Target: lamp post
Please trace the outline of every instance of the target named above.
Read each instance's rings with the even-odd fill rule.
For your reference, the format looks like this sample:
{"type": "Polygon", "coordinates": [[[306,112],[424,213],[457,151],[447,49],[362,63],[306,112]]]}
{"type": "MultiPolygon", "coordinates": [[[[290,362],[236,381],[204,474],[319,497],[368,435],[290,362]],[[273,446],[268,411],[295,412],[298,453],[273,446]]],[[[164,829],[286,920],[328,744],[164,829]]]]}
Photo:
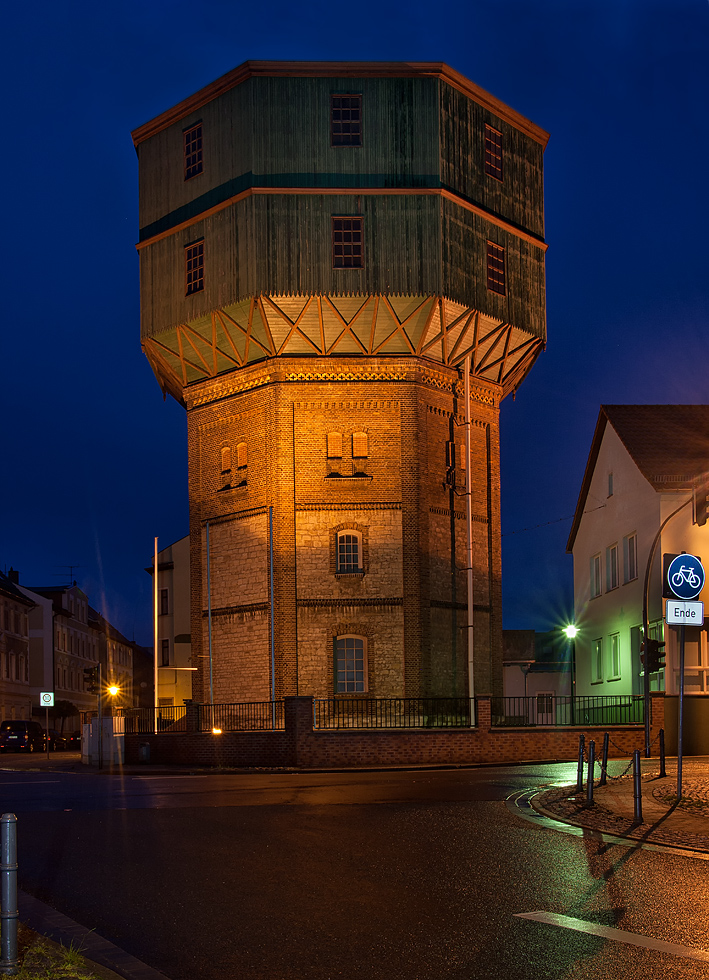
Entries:
{"type": "Polygon", "coordinates": [[[570,644],[571,660],[571,725],[575,725],[576,669],[575,644],[575,638],[578,633],[578,627],[574,624],[569,624],[562,629],[570,644]]]}

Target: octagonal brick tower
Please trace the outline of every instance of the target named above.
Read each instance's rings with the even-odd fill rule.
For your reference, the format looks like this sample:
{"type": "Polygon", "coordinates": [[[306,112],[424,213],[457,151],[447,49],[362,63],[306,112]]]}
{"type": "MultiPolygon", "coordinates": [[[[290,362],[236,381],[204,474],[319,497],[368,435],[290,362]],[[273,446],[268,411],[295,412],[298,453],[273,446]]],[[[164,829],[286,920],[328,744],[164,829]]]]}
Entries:
{"type": "Polygon", "coordinates": [[[500,400],[521,383],[545,343],[543,156],[548,134],[442,63],[246,63],[133,132],[140,172],[141,344],[162,389],[186,406],[188,423],[194,697],[209,700],[208,637],[211,622],[214,701],[259,701],[291,694],[394,696],[467,694],[465,468],[471,467],[473,509],[475,692],[501,694],[500,514],[498,417],[500,400]],[[462,370],[470,354],[471,453],[466,458],[462,370]],[[273,591],[269,553],[269,509],[273,511],[273,591]],[[207,526],[209,534],[211,620],[207,592],[207,526]]]}

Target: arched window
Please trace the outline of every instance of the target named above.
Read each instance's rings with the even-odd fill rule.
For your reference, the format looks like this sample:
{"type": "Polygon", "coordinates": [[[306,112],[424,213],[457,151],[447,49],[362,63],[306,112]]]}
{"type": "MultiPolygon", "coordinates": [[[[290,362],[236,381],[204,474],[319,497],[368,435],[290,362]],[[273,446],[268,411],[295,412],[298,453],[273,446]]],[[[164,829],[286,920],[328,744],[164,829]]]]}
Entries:
{"type": "Polygon", "coordinates": [[[330,432],[327,436],[327,456],[331,459],[338,459],[342,457],[342,434],[339,432],[330,432]]]}
{"type": "Polygon", "coordinates": [[[247,444],[244,442],[242,442],[237,445],[236,449],[237,453],[237,468],[245,468],[247,465],[248,456],[247,458],[247,444]]]}
{"type": "Polygon", "coordinates": [[[352,436],[352,454],[353,458],[364,458],[368,457],[368,435],[364,432],[354,432],[352,436]]]}
{"type": "Polygon", "coordinates": [[[350,634],[335,637],[335,662],[334,666],[335,682],[335,693],[365,693],[368,689],[367,664],[367,642],[365,637],[350,634]]]}
{"type": "Polygon", "coordinates": [[[337,533],[336,550],[336,570],[338,574],[345,573],[359,573],[363,572],[362,555],[362,536],[360,532],[351,530],[346,530],[337,533]]]}
{"type": "Polygon", "coordinates": [[[221,472],[224,473],[231,471],[231,448],[227,446],[221,448],[221,472]]]}

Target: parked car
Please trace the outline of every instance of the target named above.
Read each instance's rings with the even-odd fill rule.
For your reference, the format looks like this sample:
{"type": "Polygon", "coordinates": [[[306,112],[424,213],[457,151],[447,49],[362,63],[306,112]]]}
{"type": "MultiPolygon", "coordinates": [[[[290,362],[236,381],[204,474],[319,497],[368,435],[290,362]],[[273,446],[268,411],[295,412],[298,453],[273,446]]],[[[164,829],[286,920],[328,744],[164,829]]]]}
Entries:
{"type": "Polygon", "coordinates": [[[82,736],[81,731],[78,730],[66,735],[67,744],[67,748],[72,751],[80,751],[81,749],[82,736]]]}
{"type": "Polygon", "coordinates": [[[68,747],[66,736],[55,730],[50,729],[47,733],[49,738],[49,747],[50,751],[66,750],[68,747]]]}
{"type": "Polygon", "coordinates": [[[0,752],[13,751],[42,752],[45,748],[45,733],[40,724],[34,721],[8,720],[0,723],[0,752]]]}

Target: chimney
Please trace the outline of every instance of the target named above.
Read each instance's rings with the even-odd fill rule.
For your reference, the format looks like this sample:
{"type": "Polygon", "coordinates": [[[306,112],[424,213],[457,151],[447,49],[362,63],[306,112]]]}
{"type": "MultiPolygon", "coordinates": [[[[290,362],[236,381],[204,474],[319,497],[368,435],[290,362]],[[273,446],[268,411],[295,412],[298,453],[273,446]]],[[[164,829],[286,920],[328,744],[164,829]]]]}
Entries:
{"type": "Polygon", "coordinates": [[[14,570],[11,566],[8,571],[7,576],[12,583],[18,586],[19,582],[19,570],[14,570]]]}

